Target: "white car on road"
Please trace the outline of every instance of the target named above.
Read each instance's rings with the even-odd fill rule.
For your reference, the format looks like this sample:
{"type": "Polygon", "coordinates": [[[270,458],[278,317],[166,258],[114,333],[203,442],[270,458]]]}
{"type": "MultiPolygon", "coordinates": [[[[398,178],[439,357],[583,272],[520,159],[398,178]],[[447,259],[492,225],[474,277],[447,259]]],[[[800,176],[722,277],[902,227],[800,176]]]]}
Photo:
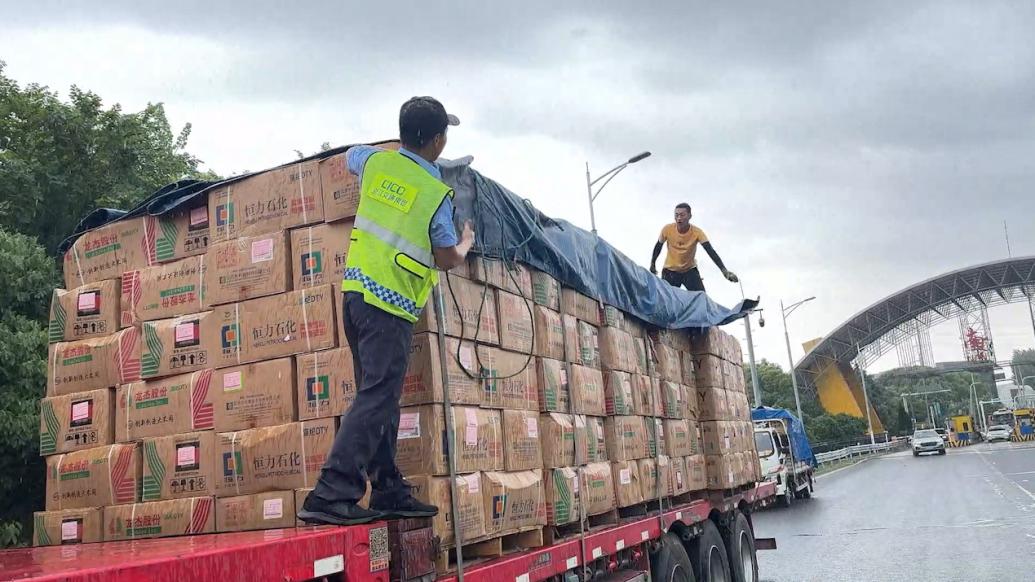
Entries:
{"type": "Polygon", "coordinates": [[[994,425],[989,427],[985,435],[985,439],[990,443],[998,440],[1005,441],[1009,441],[1012,433],[1010,427],[1006,425],[994,425]]]}
{"type": "Polygon", "coordinates": [[[913,456],[918,456],[923,453],[935,453],[942,455],[946,455],[945,444],[940,435],[935,430],[929,429],[921,429],[915,431],[912,437],[912,446],[913,456]]]}

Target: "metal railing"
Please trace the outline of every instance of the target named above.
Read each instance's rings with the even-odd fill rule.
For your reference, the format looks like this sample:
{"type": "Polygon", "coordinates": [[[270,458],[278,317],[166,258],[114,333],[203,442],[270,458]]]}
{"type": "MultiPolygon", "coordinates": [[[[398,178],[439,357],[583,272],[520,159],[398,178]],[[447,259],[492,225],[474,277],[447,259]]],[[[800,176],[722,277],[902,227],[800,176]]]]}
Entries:
{"type": "Polygon", "coordinates": [[[888,442],[879,442],[875,444],[860,444],[846,447],[837,450],[816,454],[817,463],[820,465],[831,462],[863,456],[886,452],[900,447],[907,443],[906,439],[896,439],[888,442]]]}

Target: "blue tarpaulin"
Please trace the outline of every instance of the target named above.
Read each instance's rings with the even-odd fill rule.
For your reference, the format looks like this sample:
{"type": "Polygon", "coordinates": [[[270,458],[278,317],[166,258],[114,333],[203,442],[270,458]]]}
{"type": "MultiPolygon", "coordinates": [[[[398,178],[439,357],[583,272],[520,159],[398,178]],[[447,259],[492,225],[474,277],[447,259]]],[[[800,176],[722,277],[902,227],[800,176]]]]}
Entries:
{"type": "Polygon", "coordinates": [[[787,410],[767,407],[752,408],[752,420],[766,420],[781,419],[787,422],[792,452],[795,458],[806,461],[814,468],[818,466],[817,461],[800,420],[787,410]]]}
{"type": "MultiPolygon", "coordinates": [[[[714,302],[704,293],[674,288],[633,261],[599,237],[562,220],[556,220],[543,215],[527,201],[470,167],[471,157],[453,161],[442,160],[443,180],[455,189],[456,225],[470,218],[474,222],[476,234],[475,251],[488,257],[521,262],[549,274],[565,285],[658,327],[674,329],[711,327],[731,322],[741,317],[757,305],[757,301],[745,300],[730,309],[714,302]]],[[[248,177],[251,173],[218,182],[182,180],[163,187],[129,211],[98,209],[83,219],[61,248],[62,253],[84,232],[115,220],[146,214],[158,216],[195,202],[209,190],[248,177]]],[[[346,151],[347,146],[324,151],[305,160],[321,159],[346,151]]]]}

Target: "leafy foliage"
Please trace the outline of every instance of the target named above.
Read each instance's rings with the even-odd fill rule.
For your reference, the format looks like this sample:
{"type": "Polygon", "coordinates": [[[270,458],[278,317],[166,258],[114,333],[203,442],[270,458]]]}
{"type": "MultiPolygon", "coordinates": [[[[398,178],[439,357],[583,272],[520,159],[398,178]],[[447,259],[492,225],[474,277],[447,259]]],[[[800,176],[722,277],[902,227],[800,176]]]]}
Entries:
{"type": "Polygon", "coordinates": [[[188,123],[176,135],[171,130],[162,104],[149,104],[139,113],[124,113],[118,104],[105,108],[99,95],[72,86],[68,103],[61,101],[56,93],[43,86],[30,84],[23,88],[3,74],[4,64],[0,63],[0,227],[37,237],[50,255],[85,214],[97,207],[129,208],[160,187],[179,178],[197,176],[199,160],[184,151],[191,129],[188,123]]]}

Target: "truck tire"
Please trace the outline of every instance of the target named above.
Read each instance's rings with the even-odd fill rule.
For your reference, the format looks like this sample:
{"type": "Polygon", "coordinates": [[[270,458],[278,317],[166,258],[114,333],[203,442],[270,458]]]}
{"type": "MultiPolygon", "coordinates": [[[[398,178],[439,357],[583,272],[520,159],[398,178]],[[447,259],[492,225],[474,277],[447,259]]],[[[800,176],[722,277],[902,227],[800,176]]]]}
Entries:
{"type": "Polygon", "coordinates": [[[683,545],[674,533],[669,532],[663,535],[656,551],[650,554],[651,580],[658,582],[695,582],[691,561],[683,545]]]}
{"type": "Polygon", "coordinates": [[[694,576],[698,582],[732,582],[727,551],[722,537],[716,525],[710,520],[705,520],[702,525],[703,529],[700,535],[689,543],[689,549],[694,576]]]}
{"type": "Polygon", "coordinates": [[[731,574],[733,582],[758,582],[758,570],[757,557],[752,528],[746,516],[738,510],[736,516],[732,522],[725,541],[727,548],[731,574]]]}

